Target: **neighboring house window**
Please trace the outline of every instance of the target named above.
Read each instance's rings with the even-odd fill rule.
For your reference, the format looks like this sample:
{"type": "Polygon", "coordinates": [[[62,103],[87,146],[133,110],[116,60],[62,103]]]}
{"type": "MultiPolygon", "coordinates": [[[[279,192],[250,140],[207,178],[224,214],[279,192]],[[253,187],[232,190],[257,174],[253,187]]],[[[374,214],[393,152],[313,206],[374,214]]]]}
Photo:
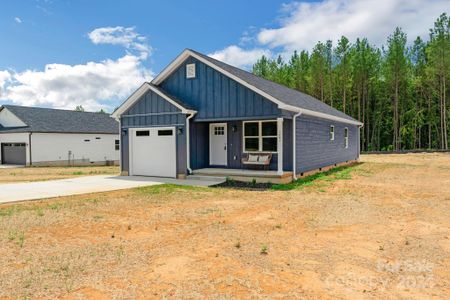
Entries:
{"type": "Polygon", "coordinates": [[[344,132],[344,138],[345,148],[348,148],[349,140],[348,133],[348,129],[349,128],[345,127],[344,132]]]}
{"type": "Polygon", "coordinates": [[[196,66],[193,62],[192,64],[187,64],[186,67],[186,78],[195,78],[196,76],[196,66]]]}
{"type": "Polygon", "coordinates": [[[249,122],[244,122],[244,132],[243,136],[244,148],[244,152],[277,152],[277,121],[251,121],[249,122]]]}
{"type": "Polygon", "coordinates": [[[120,140],[115,140],[115,149],[116,151],[120,150],[120,140]]]}
{"type": "Polygon", "coordinates": [[[335,135],[334,129],[335,129],[333,125],[331,125],[330,128],[330,141],[334,141],[335,135]]]}

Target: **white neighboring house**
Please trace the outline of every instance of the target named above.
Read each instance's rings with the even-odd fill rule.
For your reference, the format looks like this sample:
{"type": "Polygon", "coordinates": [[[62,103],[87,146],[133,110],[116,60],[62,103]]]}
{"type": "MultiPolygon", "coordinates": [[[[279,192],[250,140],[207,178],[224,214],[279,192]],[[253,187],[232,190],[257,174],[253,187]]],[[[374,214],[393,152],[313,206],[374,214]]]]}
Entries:
{"type": "Polygon", "coordinates": [[[86,112],[8,105],[2,105],[0,109],[0,164],[44,166],[91,165],[107,165],[118,164],[120,152],[119,123],[107,114],[100,113],[86,112]]]}

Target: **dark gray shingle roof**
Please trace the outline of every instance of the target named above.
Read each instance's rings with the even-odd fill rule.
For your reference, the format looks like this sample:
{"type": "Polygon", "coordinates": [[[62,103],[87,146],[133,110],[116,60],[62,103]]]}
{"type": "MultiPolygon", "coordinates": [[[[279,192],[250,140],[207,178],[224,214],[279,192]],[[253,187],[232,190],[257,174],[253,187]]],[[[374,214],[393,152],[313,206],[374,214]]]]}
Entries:
{"type": "Polygon", "coordinates": [[[211,63],[239,78],[244,81],[262,91],[272,96],[282,102],[289,105],[297,107],[338,117],[353,121],[357,121],[355,119],[340,111],[309,95],[265,79],[243,70],[232,66],[215,59],[191,49],[188,49],[191,51],[205,59],[211,63]]]}
{"type": "Polygon", "coordinates": [[[9,105],[2,105],[0,110],[4,107],[15,115],[27,125],[26,127],[4,127],[0,126],[0,132],[41,132],[64,133],[92,133],[119,134],[119,123],[108,114],[88,112],[81,112],[66,110],[9,105]]]}

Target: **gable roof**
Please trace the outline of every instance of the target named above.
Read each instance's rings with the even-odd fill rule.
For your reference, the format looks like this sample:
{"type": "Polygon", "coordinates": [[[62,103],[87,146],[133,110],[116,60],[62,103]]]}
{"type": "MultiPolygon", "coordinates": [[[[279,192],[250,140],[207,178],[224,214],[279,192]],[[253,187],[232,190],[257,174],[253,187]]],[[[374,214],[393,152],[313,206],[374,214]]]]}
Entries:
{"type": "Polygon", "coordinates": [[[271,101],[277,104],[280,109],[301,113],[308,115],[362,126],[362,123],[340,111],[309,95],[265,79],[243,70],[227,64],[203,54],[190,49],[186,49],[157,76],[153,79],[152,83],[158,85],[180,66],[189,56],[191,56],[204,63],[241,84],[252,90],[271,101]]]}
{"type": "Polygon", "coordinates": [[[9,105],[4,105],[0,107],[0,111],[5,108],[15,115],[27,125],[22,127],[8,127],[0,126],[0,133],[13,132],[26,132],[71,133],[86,133],[109,134],[119,134],[119,123],[108,114],[88,112],[81,112],[66,110],[9,105]]]}
{"type": "Polygon", "coordinates": [[[197,112],[189,106],[174,96],[170,95],[159,87],[153,84],[154,83],[145,82],[126,100],[117,108],[114,111],[111,116],[114,118],[118,118],[122,114],[124,113],[146,93],[151,90],[170,103],[181,110],[182,113],[191,114],[197,112]]]}

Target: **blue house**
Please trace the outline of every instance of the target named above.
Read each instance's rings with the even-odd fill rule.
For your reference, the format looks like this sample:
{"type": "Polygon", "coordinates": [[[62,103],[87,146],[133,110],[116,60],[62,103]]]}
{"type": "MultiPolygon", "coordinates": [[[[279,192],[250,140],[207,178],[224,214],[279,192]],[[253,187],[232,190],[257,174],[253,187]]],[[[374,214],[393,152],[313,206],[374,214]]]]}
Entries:
{"type": "Polygon", "coordinates": [[[146,82],[127,99],[112,115],[120,121],[121,135],[121,174],[183,178],[191,174],[234,177],[239,180],[252,180],[278,182],[287,182],[311,172],[357,160],[359,156],[359,129],[364,124],[308,95],[264,79],[187,48],[157,76],[150,82],[146,82]]]}

